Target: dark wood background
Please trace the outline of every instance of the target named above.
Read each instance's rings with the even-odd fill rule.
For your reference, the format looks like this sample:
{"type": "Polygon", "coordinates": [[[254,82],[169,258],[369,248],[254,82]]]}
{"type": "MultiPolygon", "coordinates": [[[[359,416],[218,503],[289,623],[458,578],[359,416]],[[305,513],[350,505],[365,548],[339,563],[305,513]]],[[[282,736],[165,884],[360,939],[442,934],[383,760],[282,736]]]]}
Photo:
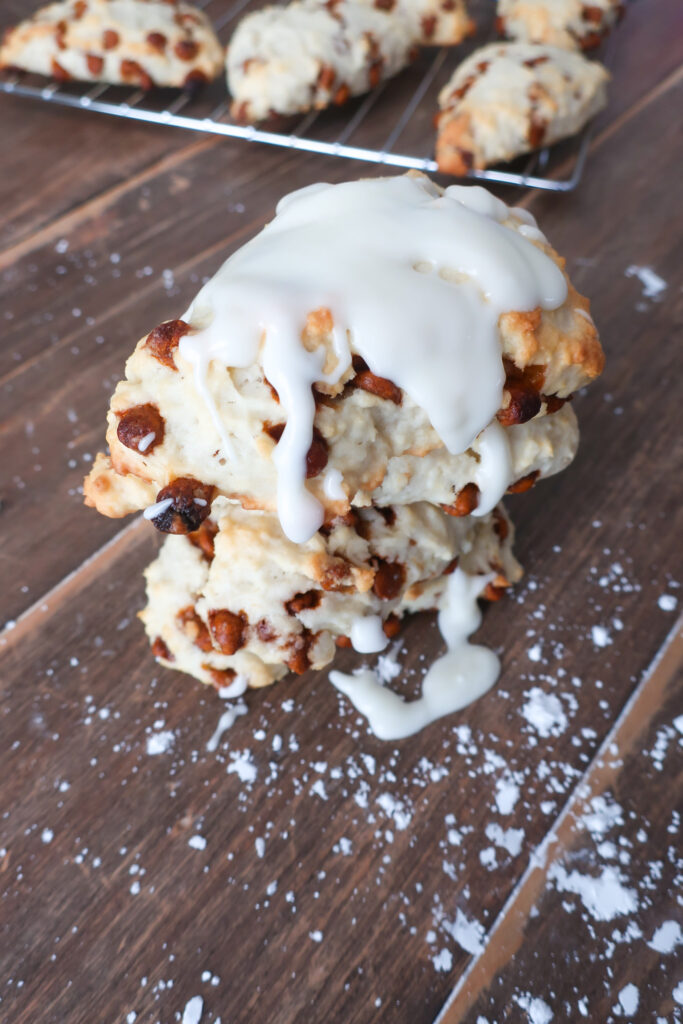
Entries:
{"type": "MultiPolygon", "coordinates": [[[[1,97],[0,474],[0,668],[0,1020],[13,1022],[178,1021],[192,997],[203,997],[203,1022],[432,1022],[450,997],[444,1023],[682,1020],[683,946],[666,953],[652,945],[657,928],[682,919],[680,626],[683,575],[681,503],[681,136],[683,25],[679,0],[643,0],[630,6],[619,32],[610,105],[599,121],[583,183],[566,197],[499,190],[506,200],[528,205],[561,253],[578,288],[590,295],[609,361],[602,381],[576,399],[583,444],[571,470],[510,502],[526,577],[512,597],[489,609],[479,636],[502,652],[503,672],[495,691],[463,712],[395,746],[377,741],[320,672],[248,696],[249,707],[213,754],[205,748],[224,706],[215,694],[154,664],[135,616],[144,601],[141,573],[157,542],[148,523],[105,520],[81,505],[80,480],[103,441],[107,399],[137,338],[162,319],[180,315],[204,277],[267,220],[281,194],[312,182],[379,173],[378,168],[212,139],[1,97]],[[668,285],[656,299],[646,297],[630,266],[651,267],[668,285]],[[551,698],[548,728],[533,726],[524,708],[541,693],[551,698]],[[149,738],[166,734],[166,752],[150,754],[149,738]]],[[[440,646],[434,622],[423,616],[407,626],[400,658],[409,687],[440,646]]],[[[15,0],[1,5],[4,24],[26,12],[15,0]]],[[[359,657],[343,652],[338,663],[353,667],[359,657]]]]}

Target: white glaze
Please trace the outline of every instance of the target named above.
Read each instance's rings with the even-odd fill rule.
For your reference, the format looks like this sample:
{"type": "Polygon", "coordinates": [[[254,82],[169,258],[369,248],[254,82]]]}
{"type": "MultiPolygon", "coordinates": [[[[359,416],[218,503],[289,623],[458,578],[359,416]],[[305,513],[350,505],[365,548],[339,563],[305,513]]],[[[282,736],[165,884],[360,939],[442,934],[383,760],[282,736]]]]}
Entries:
{"type": "Polygon", "coordinates": [[[379,615],[370,615],[357,618],[352,624],[350,636],[352,646],[358,653],[375,653],[384,650],[388,643],[388,639],[383,630],[382,620],[379,615]]]}
{"type": "Polygon", "coordinates": [[[478,438],[478,450],[481,460],[477,463],[474,480],[480,489],[479,504],[472,514],[476,516],[482,516],[490,513],[500,500],[513,478],[511,452],[506,433],[497,421],[492,421],[481,433],[478,438]]]}
{"type": "Polygon", "coordinates": [[[582,317],[586,320],[592,325],[595,326],[594,321],[590,314],[585,310],[578,307],[574,307],[574,312],[582,317]]]}
{"type": "Polygon", "coordinates": [[[142,453],[146,451],[156,438],[156,434],[154,431],[150,431],[139,441],[138,446],[138,451],[142,453]]]}
{"type": "Polygon", "coordinates": [[[143,511],[143,517],[148,520],[151,520],[164,513],[173,503],[173,498],[167,498],[146,507],[143,511]]]}
{"type": "MultiPolygon", "coordinates": [[[[287,424],[273,456],[278,472],[278,512],[284,532],[294,543],[306,542],[324,521],[321,506],[305,486],[305,457],[311,442],[315,406],[311,389],[314,382],[336,383],[351,364],[350,344],[376,374],[390,378],[426,411],[435,429],[451,453],[464,452],[491,421],[501,403],[504,375],[497,324],[502,312],[560,307],[567,294],[564,276],[548,256],[503,221],[512,216],[506,205],[478,186],[450,186],[443,195],[425,178],[402,177],[310,186],[282,199],[273,222],[229,259],[201,291],[183,318],[196,330],[180,338],[180,354],[193,365],[197,387],[206,402],[228,457],[233,450],[207,386],[206,369],[213,358],[230,367],[248,367],[260,357],[265,375],[278,392],[287,424]],[[307,352],[300,340],[309,312],[329,308],[334,318],[333,346],[338,365],[329,373],[323,373],[324,351],[307,352]]],[[[511,482],[501,432],[494,429],[487,437],[479,469],[485,490],[479,513],[493,506],[511,482]]]]}
{"type": "Polygon", "coordinates": [[[232,682],[225,686],[218,689],[218,694],[221,699],[229,699],[241,696],[245,693],[248,687],[248,680],[246,676],[237,673],[232,682]]]}
{"type": "Polygon", "coordinates": [[[425,675],[420,698],[408,703],[398,694],[382,685],[375,672],[367,669],[353,676],[336,671],[330,673],[330,681],[350,699],[356,708],[367,717],[371,729],[380,739],[397,740],[413,734],[439,718],[459,710],[482,695],[493,686],[499,674],[500,664],[496,655],[484,646],[470,644],[467,639],[478,627],[481,621],[481,612],[476,599],[494,575],[470,576],[457,569],[449,578],[448,587],[439,616],[439,627],[447,645],[447,652],[433,663],[425,675]]]}
{"type": "Polygon", "coordinates": [[[238,717],[247,713],[247,708],[245,704],[235,704],[226,709],[221,716],[215,730],[206,745],[206,749],[211,752],[217,750],[223,735],[226,731],[232,727],[238,717]]]}
{"type": "Polygon", "coordinates": [[[343,488],[343,478],[341,472],[335,468],[331,468],[326,471],[323,482],[323,488],[325,493],[328,498],[334,501],[346,501],[347,496],[343,488]]]}

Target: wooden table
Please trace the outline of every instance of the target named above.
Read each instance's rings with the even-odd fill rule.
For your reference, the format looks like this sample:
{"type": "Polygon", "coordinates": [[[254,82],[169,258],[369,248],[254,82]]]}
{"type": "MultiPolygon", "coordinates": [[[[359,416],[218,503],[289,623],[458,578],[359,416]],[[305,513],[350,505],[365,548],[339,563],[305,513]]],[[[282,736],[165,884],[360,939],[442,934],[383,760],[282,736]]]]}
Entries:
{"type": "MultiPolygon", "coordinates": [[[[681,308],[680,184],[683,29],[679,0],[651,0],[631,5],[620,32],[610,107],[602,117],[581,187],[569,196],[500,192],[531,209],[566,260],[577,287],[591,296],[609,362],[601,382],[576,398],[583,443],[572,469],[510,502],[526,577],[513,596],[488,609],[480,636],[503,653],[503,673],[495,691],[463,712],[398,745],[378,742],[321,674],[289,679],[249,697],[249,707],[213,754],[205,748],[224,706],[213,692],[154,665],[135,615],[143,601],[141,570],[157,544],[149,523],[109,521],[82,507],[80,483],[103,439],[107,399],[138,336],[184,309],[203,278],[268,219],[279,196],[297,186],[367,174],[369,167],[125,123],[5,97],[1,100],[2,146],[0,566],[2,573],[0,656],[0,1020],[13,1022],[175,1021],[201,997],[205,1022],[432,1022],[443,1008],[442,1022],[680,1021],[683,1015],[681,799],[683,704],[680,697],[682,589],[680,320],[681,308]],[[651,267],[667,286],[649,297],[633,267],[651,267]]],[[[422,617],[407,626],[400,660],[409,678],[439,647],[434,622],[422,617]]],[[[16,0],[1,10],[8,23],[26,8],[16,0]]],[[[344,651],[342,668],[359,661],[344,651]]]]}

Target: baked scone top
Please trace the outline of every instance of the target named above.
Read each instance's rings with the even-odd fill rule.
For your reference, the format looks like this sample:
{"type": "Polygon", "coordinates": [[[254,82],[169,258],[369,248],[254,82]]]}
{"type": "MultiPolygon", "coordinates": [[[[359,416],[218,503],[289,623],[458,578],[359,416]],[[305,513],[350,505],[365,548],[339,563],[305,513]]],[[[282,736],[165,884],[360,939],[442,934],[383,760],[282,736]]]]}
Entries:
{"type": "Polygon", "coordinates": [[[0,52],[0,67],[14,67],[64,80],[72,78],[87,81],[101,80],[116,84],[134,84],[147,89],[154,85],[180,87],[212,80],[223,68],[223,49],[206,15],[192,4],[177,0],[60,0],[39,9],[33,16],[7,31],[0,52]]]}
{"type": "Polygon", "coordinates": [[[563,48],[589,50],[598,46],[623,13],[623,0],[592,0],[589,4],[581,0],[497,0],[497,22],[500,33],[519,41],[546,44],[563,48]]]}
{"type": "Polygon", "coordinates": [[[248,13],[239,23],[229,43],[226,62],[229,89],[233,98],[231,113],[239,121],[261,120],[276,114],[286,115],[343,103],[352,96],[362,94],[405,67],[416,53],[414,33],[408,20],[353,0],[339,0],[324,5],[314,0],[296,0],[288,5],[267,6],[248,13]]]}
{"type": "Polygon", "coordinates": [[[565,468],[577,448],[576,419],[563,401],[600,372],[603,356],[586,300],[577,294],[561,270],[561,263],[526,212],[511,210],[480,188],[437,189],[424,175],[310,188],[285,199],[270,227],[231,259],[202,290],[182,320],[165,322],[140,341],[112,398],[107,436],[112,459],[99,456],[84,486],[86,501],[107,515],[119,516],[160,502],[148,515],[164,533],[196,529],[217,493],[249,507],[278,512],[288,537],[306,539],[320,526],[356,507],[428,501],[443,505],[452,515],[485,514],[511,484],[527,483],[565,468]]]}

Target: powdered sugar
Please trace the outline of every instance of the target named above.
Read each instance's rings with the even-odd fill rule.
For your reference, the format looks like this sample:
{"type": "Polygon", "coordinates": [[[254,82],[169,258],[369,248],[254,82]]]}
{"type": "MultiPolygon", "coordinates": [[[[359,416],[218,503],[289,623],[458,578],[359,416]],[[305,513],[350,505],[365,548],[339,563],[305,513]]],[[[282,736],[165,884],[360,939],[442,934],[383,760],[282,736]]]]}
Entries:
{"type": "Polygon", "coordinates": [[[468,918],[462,910],[458,907],[454,921],[443,916],[439,921],[439,925],[465,951],[473,955],[480,953],[483,947],[484,928],[477,920],[468,918]]]}
{"type": "Polygon", "coordinates": [[[553,1012],[546,1002],[541,998],[532,996],[529,992],[524,992],[515,995],[514,998],[519,1007],[524,1010],[527,1016],[528,1024],[549,1024],[553,1019],[553,1012]]]}
{"type": "Polygon", "coordinates": [[[521,713],[541,737],[560,736],[568,726],[568,720],[559,698],[553,694],[549,694],[538,687],[532,687],[525,695],[528,699],[521,709],[521,713]]]}
{"type": "Polygon", "coordinates": [[[637,1012],[639,1001],[639,992],[637,988],[633,983],[629,983],[619,992],[618,1001],[622,1011],[625,1015],[630,1017],[637,1012]]]}
{"type": "Polygon", "coordinates": [[[173,745],[176,737],[172,731],[162,729],[147,736],[146,743],[146,750],[148,755],[155,756],[169,752],[173,745]]]}
{"type": "Polygon", "coordinates": [[[643,297],[651,299],[658,300],[662,297],[664,291],[668,288],[668,284],[649,266],[641,266],[633,264],[628,267],[624,272],[626,277],[637,277],[641,284],[643,297]]]}
{"type": "Polygon", "coordinates": [[[627,886],[617,867],[610,866],[604,867],[598,876],[583,874],[577,870],[567,871],[563,864],[553,864],[548,874],[549,880],[553,882],[558,891],[572,893],[578,895],[585,908],[594,919],[600,921],[608,921],[635,911],[638,905],[637,897],[635,891],[627,886]]]}
{"type": "Polygon", "coordinates": [[[678,946],[683,944],[683,933],[680,923],[671,919],[662,923],[655,931],[651,939],[648,943],[649,947],[658,952],[664,954],[668,954],[673,953],[678,946]]]}

